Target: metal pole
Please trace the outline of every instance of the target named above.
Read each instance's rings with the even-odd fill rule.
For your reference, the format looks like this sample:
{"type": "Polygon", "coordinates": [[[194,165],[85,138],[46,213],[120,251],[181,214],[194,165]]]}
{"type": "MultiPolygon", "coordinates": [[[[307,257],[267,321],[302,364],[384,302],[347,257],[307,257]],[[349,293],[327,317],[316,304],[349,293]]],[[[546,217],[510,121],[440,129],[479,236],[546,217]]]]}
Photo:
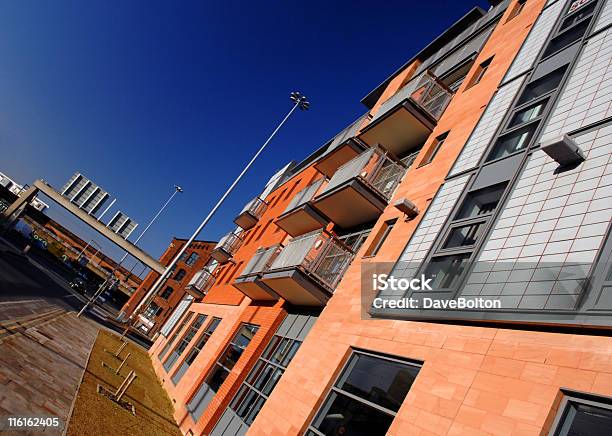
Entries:
{"type": "MultiPolygon", "coordinates": [[[[107,278],[100,286],[97,292],[90,298],[79,312],[78,311],[77,317],[80,317],[89,306],[94,303],[101,294],[104,288],[114,274],[114,272],[118,270],[123,262],[125,261],[129,254],[126,251],[124,255],[121,259],[118,264],[114,268],[107,278]]],[[[155,221],[170,203],[176,194],[180,192],[183,192],[182,188],[175,184],[175,189],[173,193],[163,205],[134,242],[133,244],[136,245],[155,221]]],[[[126,279],[129,279],[129,275],[126,279]]]]}
{"type": "Polygon", "coordinates": [[[297,95],[297,98],[294,99],[292,93],[292,98],[294,101],[294,105],[284,118],[279,124],[237,177],[188,240],[178,252],[175,256],[172,261],[167,267],[142,300],[138,304],[128,319],[128,327],[131,319],[137,314],[139,310],[159,289],[167,279],[171,270],[176,264],[180,258],[190,245],[198,236],[202,230],[235,187],[259,156],[264,150],[284,124],[298,107],[307,108],[308,105],[304,96],[297,95]]]}
{"type": "Polygon", "coordinates": [[[93,240],[94,239],[90,240],[77,256],[77,261],[79,260],[85,251],[93,241],[93,240]]]}

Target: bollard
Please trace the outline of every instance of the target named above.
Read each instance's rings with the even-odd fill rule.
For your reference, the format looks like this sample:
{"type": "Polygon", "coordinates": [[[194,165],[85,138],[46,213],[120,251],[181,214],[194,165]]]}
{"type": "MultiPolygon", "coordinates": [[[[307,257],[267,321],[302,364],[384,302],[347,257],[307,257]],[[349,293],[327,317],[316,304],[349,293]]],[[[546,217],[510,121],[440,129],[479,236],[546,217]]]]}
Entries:
{"type": "Polygon", "coordinates": [[[117,393],[115,400],[119,402],[131,384],[136,378],[137,377],[134,370],[132,370],[126,378],[124,382],[118,390],[117,393]]]}
{"type": "Polygon", "coordinates": [[[121,346],[119,348],[113,355],[118,358],[119,356],[119,355],[127,345],[128,344],[127,342],[123,342],[121,346]]]}
{"type": "Polygon", "coordinates": [[[130,357],[131,353],[128,353],[116,370],[115,373],[117,375],[119,375],[120,371],[126,362],[129,357],[130,357]]]}

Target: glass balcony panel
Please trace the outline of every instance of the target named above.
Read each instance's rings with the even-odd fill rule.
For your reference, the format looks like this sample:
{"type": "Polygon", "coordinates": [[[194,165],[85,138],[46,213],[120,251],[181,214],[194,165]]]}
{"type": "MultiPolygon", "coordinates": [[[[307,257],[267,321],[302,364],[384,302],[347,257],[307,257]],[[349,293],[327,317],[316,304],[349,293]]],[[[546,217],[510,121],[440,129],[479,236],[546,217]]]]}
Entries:
{"type": "Polygon", "coordinates": [[[211,253],[211,257],[215,260],[221,264],[225,263],[235,255],[238,249],[239,249],[243,242],[242,236],[234,232],[231,232],[226,235],[222,237],[211,253]]]}
{"type": "Polygon", "coordinates": [[[256,197],[248,202],[234,221],[237,225],[241,227],[242,229],[247,230],[255,226],[256,224],[263,215],[267,209],[268,205],[266,201],[258,197],[256,197]]]}

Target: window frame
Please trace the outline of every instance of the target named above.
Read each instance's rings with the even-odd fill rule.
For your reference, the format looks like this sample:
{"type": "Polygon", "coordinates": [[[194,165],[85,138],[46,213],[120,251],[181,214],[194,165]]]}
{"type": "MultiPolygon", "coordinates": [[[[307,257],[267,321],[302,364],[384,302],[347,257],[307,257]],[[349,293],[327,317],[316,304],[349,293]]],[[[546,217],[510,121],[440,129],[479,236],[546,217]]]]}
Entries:
{"type": "Polygon", "coordinates": [[[446,141],[451,130],[449,130],[435,137],[433,141],[428,148],[424,156],[418,166],[420,168],[429,164],[432,163],[435,158],[446,141]]]}
{"type": "MultiPolygon", "coordinates": [[[[314,422],[318,419],[320,414],[330,398],[331,394],[342,395],[369,407],[373,408],[377,411],[391,416],[393,421],[399,412],[393,411],[354,394],[343,390],[337,386],[346,373],[351,371],[350,365],[354,356],[359,354],[379,359],[402,364],[418,368],[417,377],[423,365],[423,362],[389,355],[355,348],[351,348],[350,352],[344,361],[342,367],[338,373],[334,378],[333,382],[321,398],[320,404],[305,430],[320,436],[326,435],[314,427],[314,422]]],[[[412,387],[412,384],[402,402],[404,402],[412,387]]]]}
{"type": "Polygon", "coordinates": [[[549,436],[567,436],[567,433],[561,433],[571,410],[571,406],[574,404],[581,404],[600,408],[612,411],[612,398],[584,392],[574,391],[562,388],[563,397],[559,405],[557,413],[550,429],[549,436]]]}
{"type": "Polygon", "coordinates": [[[473,74],[468,83],[464,91],[470,89],[480,83],[482,79],[486,74],[494,59],[495,55],[493,55],[478,64],[476,71],[473,74]]]}
{"type": "Polygon", "coordinates": [[[507,19],[506,19],[505,23],[508,23],[519,15],[520,15],[524,8],[527,2],[527,0],[518,0],[513,7],[507,19]]]}

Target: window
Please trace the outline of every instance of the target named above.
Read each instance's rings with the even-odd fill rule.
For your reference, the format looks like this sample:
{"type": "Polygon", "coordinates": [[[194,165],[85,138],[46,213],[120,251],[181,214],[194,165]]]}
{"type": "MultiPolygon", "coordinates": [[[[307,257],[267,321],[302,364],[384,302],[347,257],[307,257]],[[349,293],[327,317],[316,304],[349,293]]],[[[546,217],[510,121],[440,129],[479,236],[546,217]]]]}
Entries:
{"type": "Polygon", "coordinates": [[[460,219],[471,218],[492,213],[496,208],[505,190],[507,183],[501,183],[496,185],[468,193],[468,194],[454,220],[460,219]]]}
{"type": "Polygon", "coordinates": [[[179,269],[179,270],[175,275],[173,279],[177,281],[178,281],[182,280],[185,276],[186,275],[186,271],[183,269],[179,269]]]}
{"type": "Polygon", "coordinates": [[[168,285],[160,295],[160,297],[167,300],[173,292],[174,291],[172,287],[169,286],[168,285]]]}
{"type": "Polygon", "coordinates": [[[464,253],[462,254],[443,256],[432,258],[426,268],[424,273],[427,278],[431,278],[433,279],[430,286],[434,289],[452,289],[456,288],[469,260],[471,253],[464,253]]]}
{"type": "Polygon", "coordinates": [[[195,360],[218,326],[221,322],[221,318],[213,318],[204,331],[188,355],[183,362],[171,377],[172,382],[176,385],[190,366],[195,360]]]}
{"type": "Polygon", "coordinates": [[[532,123],[520,129],[512,131],[499,137],[487,159],[489,161],[501,158],[515,153],[516,152],[527,148],[538,126],[538,123],[532,123]]]}
{"type": "Polygon", "coordinates": [[[588,28],[596,8],[597,1],[590,1],[586,6],[582,6],[576,9],[571,6],[567,16],[562,22],[555,37],[551,40],[545,51],[543,56],[546,57],[558,52],[564,48],[582,39],[588,28]]]}
{"type": "Polygon", "coordinates": [[[420,369],[419,365],[402,360],[359,351],[354,351],[311,424],[307,436],[353,434],[373,436],[385,435],[414,381],[420,369]]]}
{"type": "Polygon", "coordinates": [[[435,138],[433,142],[427,151],[419,167],[426,165],[432,162],[444,143],[449,133],[450,132],[446,132],[441,135],[435,138]]]}
{"type": "MultiPolygon", "coordinates": [[[[306,315],[288,315],[279,327],[263,353],[249,373],[246,379],[231,402],[226,414],[236,414],[245,426],[250,426],[254,420],[295,355],[317,317],[306,315]]],[[[233,431],[220,425],[212,432],[211,436],[225,436],[234,435],[236,431],[233,431]]]]}
{"type": "Polygon", "coordinates": [[[215,364],[214,368],[207,379],[207,383],[212,391],[217,392],[219,388],[241,356],[248,345],[258,330],[259,326],[248,324],[243,324],[223,353],[215,364]]]}
{"type": "Polygon", "coordinates": [[[477,68],[469,84],[466,89],[467,89],[474,86],[480,82],[481,81],[493,60],[493,56],[486,60],[481,63],[477,68]]]}
{"type": "Polygon", "coordinates": [[[185,317],[178,326],[175,330],[175,332],[171,338],[167,342],[163,349],[158,356],[158,359],[161,361],[169,350],[174,342],[177,338],[179,334],[189,321],[194,314],[194,312],[188,312],[185,317]]]}
{"type": "Polygon", "coordinates": [[[188,266],[192,266],[196,263],[199,258],[199,256],[197,253],[193,252],[189,255],[189,256],[185,262],[188,266]]]}
{"type": "Polygon", "coordinates": [[[193,420],[197,422],[212,399],[229,374],[231,370],[238,361],[246,348],[259,329],[259,326],[243,323],[236,334],[227,346],[219,358],[215,363],[212,370],[188,403],[186,407],[193,420]]]}
{"type": "Polygon", "coordinates": [[[371,244],[365,254],[365,256],[376,256],[393,228],[397,222],[397,218],[385,221],[379,230],[371,244]]]}
{"type": "Polygon", "coordinates": [[[160,314],[163,310],[163,308],[158,306],[156,303],[152,302],[147,308],[142,315],[146,318],[150,319],[160,314]]]}
{"type": "Polygon", "coordinates": [[[515,4],[510,13],[506,21],[507,22],[508,22],[517,16],[521,13],[527,1],[528,0],[518,0],[515,4]]]}
{"type": "Polygon", "coordinates": [[[166,372],[171,368],[176,361],[182,354],[189,345],[191,341],[196,335],[198,330],[203,324],[207,316],[200,313],[189,327],[177,346],[164,363],[163,366],[166,372]]]}
{"type": "Polygon", "coordinates": [[[533,120],[541,116],[548,101],[548,99],[544,99],[532,105],[518,111],[514,114],[509,123],[508,128],[515,127],[533,120]]]}
{"type": "Polygon", "coordinates": [[[534,100],[547,94],[557,88],[564,75],[567,66],[564,66],[534,81],[527,85],[518,102],[519,105],[534,100]]]}
{"type": "Polygon", "coordinates": [[[612,428],[612,399],[589,394],[575,393],[564,390],[565,396],[561,404],[550,434],[556,436],[580,436],[584,435],[593,436],[605,436],[610,434],[610,428],[612,428]]]}
{"type": "Polygon", "coordinates": [[[470,224],[453,228],[450,232],[443,246],[444,249],[471,246],[475,244],[484,226],[482,221],[478,223],[470,224]]]}

